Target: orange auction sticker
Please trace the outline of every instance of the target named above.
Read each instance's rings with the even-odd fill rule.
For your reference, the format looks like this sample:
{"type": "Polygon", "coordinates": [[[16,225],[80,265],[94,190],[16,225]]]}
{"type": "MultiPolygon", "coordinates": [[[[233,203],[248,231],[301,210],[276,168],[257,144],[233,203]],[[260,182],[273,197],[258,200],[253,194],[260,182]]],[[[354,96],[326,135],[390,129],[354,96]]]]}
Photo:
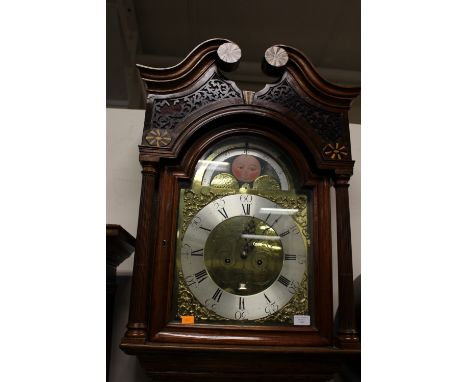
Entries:
{"type": "Polygon", "coordinates": [[[195,320],[195,317],[193,316],[181,316],[181,320],[182,324],[194,324],[195,320]]]}

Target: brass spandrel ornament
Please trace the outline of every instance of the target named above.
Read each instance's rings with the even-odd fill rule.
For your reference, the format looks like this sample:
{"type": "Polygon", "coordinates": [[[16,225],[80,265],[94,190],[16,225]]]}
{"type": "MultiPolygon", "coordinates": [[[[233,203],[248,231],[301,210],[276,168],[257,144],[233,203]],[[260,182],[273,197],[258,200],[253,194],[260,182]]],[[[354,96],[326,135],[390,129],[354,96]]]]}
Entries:
{"type": "Polygon", "coordinates": [[[293,324],[295,315],[309,315],[308,304],[308,278],[305,274],[301,284],[294,284],[290,286],[291,290],[294,294],[294,296],[288,303],[285,307],[279,310],[275,311],[275,306],[271,306],[271,310],[272,314],[265,318],[256,320],[255,323],[264,323],[270,321],[282,323],[293,324]]]}
{"type": "Polygon", "coordinates": [[[227,321],[228,319],[218,315],[209,310],[201,304],[194,296],[191,292],[187,284],[181,271],[178,271],[178,282],[179,288],[177,301],[178,303],[178,307],[176,319],[180,319],[180,317],[185,316],[195,316],[195,322],[206,321],[210,320],[217,321],[227,321]]]}
{"type": "Polygon", "coordinates": [[[239,188],[239,184],[235,177],[231,174],[226,173],[222,173],[213,177],[213,179],[210,184],[211,187],[218,188],[237,189],[239,188]]]}
{"type": "Polygon", "coordinates": [[[259,177],[253,182],[253,187],[254,189],[263,190],[269,191],[280,190],[280,185],[277,180],[272,177],[268,175],[264,175],[259,177]]]}

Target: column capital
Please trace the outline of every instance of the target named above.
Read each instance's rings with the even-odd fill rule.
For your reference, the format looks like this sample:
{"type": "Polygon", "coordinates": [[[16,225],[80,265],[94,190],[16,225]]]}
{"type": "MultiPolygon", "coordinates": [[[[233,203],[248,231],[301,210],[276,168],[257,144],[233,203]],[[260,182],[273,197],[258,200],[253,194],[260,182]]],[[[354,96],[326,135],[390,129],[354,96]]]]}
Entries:
{"type": "Polygon", "coordinates": [[[142,170],[142,174],[147,175],[156,175],[158,171],[158,163],[154,162],[149,162],[143,161],[145,162],[141,162],[142,170]]]}
{"type": "Polygon", "coordinates": [[[335,188],[340,187],[349,187],[349,184],[350,176],[346,175],[339,175],[334,177],[333,178],[333,185],[335,188]]]}

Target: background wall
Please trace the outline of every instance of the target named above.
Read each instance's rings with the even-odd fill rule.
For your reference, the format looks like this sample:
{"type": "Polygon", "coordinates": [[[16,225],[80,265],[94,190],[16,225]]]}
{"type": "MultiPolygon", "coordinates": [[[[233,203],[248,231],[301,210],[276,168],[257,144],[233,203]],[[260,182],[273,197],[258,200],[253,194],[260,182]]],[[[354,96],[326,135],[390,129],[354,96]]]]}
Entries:
{"type": "MultiPolygon", "coordinates": [[[[169,1],[153,0],[107,0],[107,24],[106,67],[107,107],[116,108],[143,109],[146,104],[141,82],[135,66],[136,63],[154,67],[168,67],[177,64],[196,46],[203,41],[215,37],[226,37],[238,44],[242,52],[242,58],[239,67],[227,76],[244,89],[259,90],[272,79],[262,73],[260,62],[267,48],[276,44],[283,44],[295,47],[305,54],[320,74],[329,81],[343,85],[359,86],[361,82],[361,67],[360,30],[361,0],[294,0],[286,5],[284,1],[265,0],[226,2],[211,0],[173,0],[169,1]]],[[[350,109],[349,118],[352,123],[360,123],[360,96],[350,109]]]]}
{"type": "MultiPolygon", "coordinates": [[[[136,238],[141,181],[141,167],[138,160],[138,146],[141,140],[144,118],[144,110],[114,109],[107,109],[107,145],[106,212],[106,222],[110,224],[119,224],[136,238]]],[[[127,356],[117,347],[124,332],[127,321],[133,259],[133,255],[121,264],[117,270],[118,285],[114,310],[114,319],[110,375],[110,382],[133,381],[137,382],[149,380],[143,373],[135,357],[127,356]]],[[[360,164],[361,154],[361,126],[357,124],[350,124],[352,148],[352,155],[355,162],[354,174],[350,183],[350,209],[352,236],[353,258],[353,270],[355,279],[360,274],[361,270],[361,242],[360,238],[361,230],[361,202],[360,198],[361,190],[360,164]]],[[[333,267],[334,273],[333,287],[334,291],[334,307],[335,313],[337,308],[337,294],[338,288],[337,279],[335,206],[332,202],[333,267]]],[[[332,201],[334,201],[334,189],[332,189],[332,201]]]]}

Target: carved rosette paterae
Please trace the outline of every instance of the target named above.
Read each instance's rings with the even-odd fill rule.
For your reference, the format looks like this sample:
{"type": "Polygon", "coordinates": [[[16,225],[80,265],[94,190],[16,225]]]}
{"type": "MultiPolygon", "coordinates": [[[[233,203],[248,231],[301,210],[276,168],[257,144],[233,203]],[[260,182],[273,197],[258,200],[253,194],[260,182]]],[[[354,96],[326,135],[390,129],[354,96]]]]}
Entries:
{"type": "Polygon", "coordinates": [[[349,156],[349,150],[347,146],[347,144],[341,143],[336,143],[334,144],[326,144],[323,148],[323,152],[326,157],[333,160],[340,160],[347,159],[349,156]]]}
{"type": "Polygon", "coordinates": [[[147,143],[152,146],[160,147],[164,147],[169,145],[172,140],[172,138],[170,132],[164,129],[150,129],[146,134],[145,138],[147,143]]]}

